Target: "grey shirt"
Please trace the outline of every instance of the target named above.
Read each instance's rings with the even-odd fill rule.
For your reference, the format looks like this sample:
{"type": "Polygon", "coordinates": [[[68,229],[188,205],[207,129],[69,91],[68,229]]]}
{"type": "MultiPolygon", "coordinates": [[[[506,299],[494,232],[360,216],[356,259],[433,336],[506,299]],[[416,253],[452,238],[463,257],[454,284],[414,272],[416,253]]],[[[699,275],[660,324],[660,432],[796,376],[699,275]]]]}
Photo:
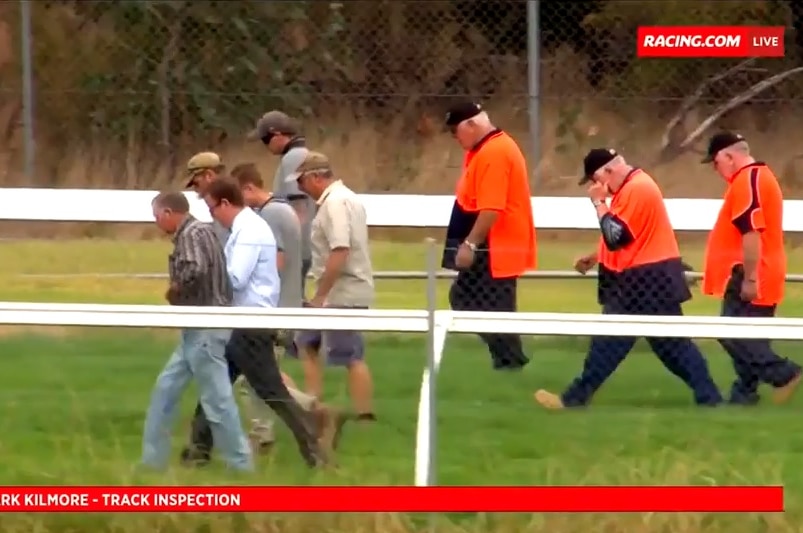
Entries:
{"type": "Polygon", "coordinates": [[[177,286],[177,305],[200,306],[229,306],[232,302],[232,289],[227,272],[223,248],[209,224],[201,222],[189,215],[179,227],[173,237],[174,247],[168,262],[170,282],[177,286]]]}
{"type": "Polygon", "coordinates": [[[278,249],[284,256],[284,265],[279,273],[281,285],[279,307],[301,307],[303,299],[302,278],[302,233],[300,221],[295,211],[285,199],[273,198],[264,205],[255,210],[269,225],[275,237],[278,249]]]}
{"type": "Polygon", "coordinates": [[[228,228],[225,227],[214,219],[211,223],[211,225],[215,235],[220,243],[224,248],[226,244],[231,232],[228,228]]]}
{"type": "Polygon", "coordinates": [[[288,200],[292,202],[299,201],[303,202],[304,211],[301,223],[301,250],[302,260],[310,260],[311,256],[310,237],[311,225],[316,209],[316,204],[314,200],[300,191],[296,182],[285,183],[285,179],[294,172],[301,164],[309,151],[304,144],[303,138],[296,138],[288,143],[288,148],[282,156],[274,178],[273,191],[274,195],[288,200]]]}

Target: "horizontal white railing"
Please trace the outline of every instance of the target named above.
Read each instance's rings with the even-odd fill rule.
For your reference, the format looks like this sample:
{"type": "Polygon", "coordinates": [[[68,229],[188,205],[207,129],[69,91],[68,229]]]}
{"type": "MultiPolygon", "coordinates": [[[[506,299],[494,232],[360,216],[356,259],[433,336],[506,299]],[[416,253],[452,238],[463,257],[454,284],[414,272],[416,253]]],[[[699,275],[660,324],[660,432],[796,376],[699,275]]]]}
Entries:
{"type": "Polygon", "coordinates": [[[695,316],[675,317],[549,313],[494,313],[406,310],[278,309],[253,310],[218,307],[201,308],[141,305],[109,305],[0,302],[0,325],[86,326],[172,328],[261,328],[297,330],[320,329],[430,333],[431,349],[428,366],[422,380],[415,454],[415,481],[417,485],[426,485],[430,477],[434,452],[434,388],[448,333],[514,333],[526,335],[557,335],[590,336],[596,335],[719,338],[761,338],[793,340],[803,338],[803,319],[751,319],[695,316]]]}
{"type": "MultiPolygon", "coordinates": [[[[153,221],[150,203],[157,191],[7,188],[0,190],[0,220],[87,222],[146,223],[153,221]]],[[[448,224],[454,197],[446,195],[409,195],[361,194],[366,207],[369,227],[401,227],[442,228],[448,224]]],[[[581,197],[533,197],[532,202],[536,227],[540,229],[598,229],[598,221],[594,210],[590,208],[588,199],[581,197]]],[[[712,228],[722,200],[708,199],[667,199],[665,202],[674,228],[679,231],[706,231],[712,228]]],[[[803,231],[803,200],[786,200],[784,204],[784,230],[794,232],[803,231]]],[[[202,220],[209,221],[210,217],[207,207],[194,193],[187,192],[192,214],[202,220]]]]}

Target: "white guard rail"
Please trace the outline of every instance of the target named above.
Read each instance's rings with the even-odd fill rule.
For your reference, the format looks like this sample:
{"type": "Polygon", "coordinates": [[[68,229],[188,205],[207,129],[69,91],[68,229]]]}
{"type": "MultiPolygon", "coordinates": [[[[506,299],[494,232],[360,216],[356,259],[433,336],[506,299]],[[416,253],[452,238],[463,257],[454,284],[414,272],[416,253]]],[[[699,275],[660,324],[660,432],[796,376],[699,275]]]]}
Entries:
{"type": "Polygon", "coordinates": [[[693,316],[679,317],[660,317],[546,313],[490,313],[445,311],[305,309],[265,309],[199,308],[163,306],[27,303],[0,302],[0,325],[51,325],[172,328],[196,327],[225,329],[240,328],[263,328],[268,324],[275,329],[320,329],[322,322],[330,330],[350,330],[429,333],[430,337],[428,364],[422,379],[415,453],[415,483],[420,486],[432,484],[434,479],[435,398],[434,390],[448,332],[467,333],[496,332],[535,335],[587,336],[594,335],[717,338],[761,338],[793,340],[803,338],[803,319],[749,319],[693,316]]]}
{"type": "MultiPolygon", "coordinates": [[[[6,188],[0,190],[0,220],[39,221],[137,223],[153,223],[150,203],[158,191],[70,189],[6,188]]],[[[360,194],[366,208],[369,227],[398,227],[443,228],[448,222],[454,198],[447,195],[416,195],[360,194]]],[[[535,224],[538,229],[598,229],[598,220],[586,197],[532,197],[535,224]]],[[[677,231],[707,231],[712,228],[722,202],[717,199],[672,199],[664,200],[673,226],[677,231]]],[[[783,229],[792,232],[803,232],[803,200],[785,200],[783,229]]],[[[203,221],[211,220],[207,205],[192,192],[187,192],[192,214],[203,221]]]]}

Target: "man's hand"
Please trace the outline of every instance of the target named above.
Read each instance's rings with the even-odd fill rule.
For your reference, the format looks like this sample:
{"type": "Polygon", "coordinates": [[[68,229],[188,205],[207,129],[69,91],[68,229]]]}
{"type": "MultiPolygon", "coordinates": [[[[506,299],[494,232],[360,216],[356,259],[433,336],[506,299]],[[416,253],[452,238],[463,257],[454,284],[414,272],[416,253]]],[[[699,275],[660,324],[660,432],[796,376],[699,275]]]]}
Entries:
{"type": "Polygon", "coordinates": [[[608,190],[607,186],[599,182],[592,182],[587,191],[589,198],[594,202],[604,202],[608,196],[608,190]]]}
{"type": "Polygon", "coordinates": [[[172,283],[168,288],[165,294],[165,299],[172,305],[177,305],[179,301],[179,287],[176,283],[172,283]]]}
{"type": "Polygon", "coordinates": [[[461,243],[457,250],[455,261],[456,266],[461,269],[465,269],[470,267],[473,264],[475,255],[474,252],[469,245],[465,243],[461,243]]]}
{"type": "Polygon", "coordinates": [[[317,295],[314,297],[309,301],[307,303],[309,307],[320,308],[324,307],[325,301],[325,297],[323,296],[317,295]]]}
{"type": "Polygon", "coordinates": [[[581,274],[585,274],[592,268],[597,264],[597,254],[593,253],[585,256],[580,257],[576,259],[574,265],[574,269],[581,274]]]}
{"type": "Polygon", "coordinates": [[[757,298],[757,282],[754,280],[744,279],[741,285],[740,296],[742,300],[746,302],[750,302],[757,298]]]}

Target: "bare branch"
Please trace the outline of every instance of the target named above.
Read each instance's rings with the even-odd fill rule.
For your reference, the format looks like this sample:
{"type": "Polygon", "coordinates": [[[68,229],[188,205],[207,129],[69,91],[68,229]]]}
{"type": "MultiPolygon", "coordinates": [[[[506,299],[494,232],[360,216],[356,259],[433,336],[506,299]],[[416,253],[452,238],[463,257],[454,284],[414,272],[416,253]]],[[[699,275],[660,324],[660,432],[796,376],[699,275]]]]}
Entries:
{"type": "Polygon", "coordinates": [[[715,109],[713,113],[701,122],[699,126],[680,143],[679,150],[686,150],[693,144],[718,120],[726,113],[740,105],[750,100],[760,93],[793,75],[803,72],[803,67],[797,67],[780,73],[770,77],[755,84],[745,91],[732,98],[724,104],[715,109]]]}
{"type": "Polygon", "coordinates": [[[673,134],[692,109],[696,106],[708,87],[744,69],[757,59],[755,58],[749,58],[728,69],[706,79],[684,100],[677,112],[667,124],[662,139],[660,148],[662,151],[669,148],[673,134]]]}

